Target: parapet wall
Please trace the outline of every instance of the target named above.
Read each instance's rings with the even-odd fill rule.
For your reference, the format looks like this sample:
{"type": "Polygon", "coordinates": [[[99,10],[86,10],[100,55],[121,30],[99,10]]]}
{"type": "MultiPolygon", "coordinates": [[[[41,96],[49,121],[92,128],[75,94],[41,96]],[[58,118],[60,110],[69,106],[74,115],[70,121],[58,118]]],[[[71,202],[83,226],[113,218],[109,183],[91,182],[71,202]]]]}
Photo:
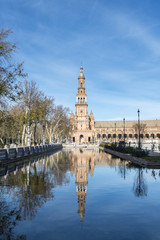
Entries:
{"type": "Polygon", "coordinates": [[[50,145],[32,146],[20,147],[16,148],[12,148],[0,149],[0,164],[4,163],[8,163],[12,160],[16,160],[31,156],[37,155],[42,153],[45,152],[51,151],[56,149],[60,149],[62,148],[62,144],[50,144],[50,145]],[[10,161],[7,161],[8,160],[10,161]]]}

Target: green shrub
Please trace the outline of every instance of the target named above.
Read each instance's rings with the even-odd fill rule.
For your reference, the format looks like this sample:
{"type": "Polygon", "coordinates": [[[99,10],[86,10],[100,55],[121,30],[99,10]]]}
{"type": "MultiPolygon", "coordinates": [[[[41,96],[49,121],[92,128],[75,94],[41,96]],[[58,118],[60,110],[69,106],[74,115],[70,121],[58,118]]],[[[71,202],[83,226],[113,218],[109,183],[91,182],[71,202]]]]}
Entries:
{"type": "Polygon", "coordinates": [[[113,143],[109,146],[107,145],[103,146],[110,149],[111,149],[111,150],[123,153],[127,153],[133,155],[131,156],[139,157],[143,157],[148,156],[149,153],[150,152],[142,149],[139,150],[139,149],[128,146],[126,147],[120,145],[118,146],[117,144],[113,143]]]}
{"type": "Polygon", "coordinates": [[[105,143],[101,143],[100,146],[101,147],[105,147],[107,145],[105,143]]]}
{"type": "Polygon", "coordinates": [[[0,148],[4,148],[4,145],[0,139],[0,148]]]}

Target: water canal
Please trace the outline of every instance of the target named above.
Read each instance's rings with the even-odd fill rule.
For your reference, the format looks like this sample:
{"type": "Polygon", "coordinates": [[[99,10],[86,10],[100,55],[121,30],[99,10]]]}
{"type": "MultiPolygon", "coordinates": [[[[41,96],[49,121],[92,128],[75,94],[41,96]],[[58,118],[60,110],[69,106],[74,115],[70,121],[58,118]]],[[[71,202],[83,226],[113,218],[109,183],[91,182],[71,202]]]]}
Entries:
{"type": "Polygon", "coordinates": [[[112,239],[116,240],[149,239],[160,239],[160,230],[159,226],[160,218],[160,170],[157,170],[140,168],[129,162],[118,159],[97,149],[93,150],[78,149],[74,150],[65,150],[46,156],[37,157],[23,166],[22,164],[13,171],[0,178],[0,239],[37,239],[41,240],[56,239],[112,239]]]}

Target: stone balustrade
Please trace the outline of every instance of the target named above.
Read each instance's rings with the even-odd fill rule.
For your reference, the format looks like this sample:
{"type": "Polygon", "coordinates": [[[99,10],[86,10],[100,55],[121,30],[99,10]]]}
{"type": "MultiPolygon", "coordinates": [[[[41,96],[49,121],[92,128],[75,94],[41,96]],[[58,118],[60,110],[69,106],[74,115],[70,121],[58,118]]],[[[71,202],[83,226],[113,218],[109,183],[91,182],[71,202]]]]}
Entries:
{"type": "Polygon", "coordinates": [[[15,148],[8,148],[0,149],[0,161],[10,159],[17,159],[29,156],[34,156],[34,155],[49,151],[50,151],[60,148],[58,149],[62,148],[62,144],[47,144],[49,145],[32,146],[21,147],[15,148]]]}

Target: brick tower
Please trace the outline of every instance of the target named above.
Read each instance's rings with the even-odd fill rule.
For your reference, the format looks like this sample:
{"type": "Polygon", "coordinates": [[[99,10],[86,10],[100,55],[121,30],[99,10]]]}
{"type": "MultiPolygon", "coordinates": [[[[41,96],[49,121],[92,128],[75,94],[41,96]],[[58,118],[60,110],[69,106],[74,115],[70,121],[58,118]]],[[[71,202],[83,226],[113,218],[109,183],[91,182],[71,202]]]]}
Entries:
{"type": "Polygon", "coordinates": [[[87,95],[85,89],[85,77],[83,72],[83,68],[81,65],[80,69],[80,73],[78,77],[78,90],[76,96],[76,101],[75,105],[76,109],[75,116],[72,112],[70,117],[71,131],[71,140],[74,142],[80,143],[84,143],[93,142],[94,137],[92,133],[94,131],[92,131],[94,127],[94,119],[92,111],[89,117],[87,109],[88,108],[87,95]]]}

